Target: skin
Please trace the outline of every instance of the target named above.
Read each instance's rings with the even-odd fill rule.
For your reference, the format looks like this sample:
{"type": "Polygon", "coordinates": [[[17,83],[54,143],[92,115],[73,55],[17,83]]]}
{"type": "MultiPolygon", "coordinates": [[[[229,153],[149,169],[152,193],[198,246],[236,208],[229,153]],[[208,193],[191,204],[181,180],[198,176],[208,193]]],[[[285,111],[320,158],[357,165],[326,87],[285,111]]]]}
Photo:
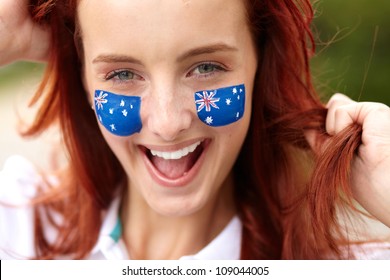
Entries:
{"type": "Polygon", "coordinates": [[[352,173],[352,185],[354,194],[357,201],[372,215],[390,228],[390,180],[389,176],[390,166],[390,108],[384,104],[371,102],[357,102],[353,101],[343,94],[335,94],[330,100],[327,105],[328,111],[326,122],[326,129],[329,134],[333,135],[338,133],[351,124],[355,122],[363,126],[362,139],[362,143],[359,147],[357,155],[354,159],[352,173]]]}
{"type": "MultiPolygon", "coordinates": [[[[130,92],[143,98],[142,116],[144,125],[143,131],[129,139],[119,139],[102,130],[107,141],[122,163],[130,177],[129,192],[124,199],[121,217],[124,224],[124,238],[132,258],[177,258],[184,254],[195,253],[217,235],[235,213],[231,195],[232,182],[229,173],[246,131],[250,109],[250,90],[248,98],[245,118],[236,126],[215,129],[204,126],[189,108],[187,95],[204,88],[214,88],[244,82],[248,89],[252,87],[256,61],[243,18],[243,8],[238,1],[170,1],[169,6],[162,1],[112,1],[82,0],[78,10],[83,33],[83,42],[85,50],[85,87],[91,95],[96,87],[120,93],[130,92]],[[213,165],[205,161],[205,166],[191,185],[177,193],[159,187],[147,180],[149,176],[139,163],[134,146],[141,143],[162,146],[168,146],[208,135],[217,144],[210,148],[210,157],[215,161],[213,165]],[[207,45],[211,40],[226,41],[239,49],[235,52],[204,54],[177,63],[177,56],[192,48],[207,45]],[[229,64],[229,71],[216,74],[209,79],[185,77],[201,61],[221,61],[229,64]],[[138,78],[129,88],[127,83],[104,82],[105,73],[118,68],[129,68],[137,70],[138,78]],[[97,56],[108,53],[130,55],[137,58],[141,64],[125,63],[92,63],[97,56]],[[222,155],[229,143],[228,154],[222,155]],[[221,20],[228,15],[228,20],[221,20]]],[[[373,215],[390,228],[390,187],[389,183],[390,157],[390,108],[383,104],[368,102],[355,102],[341,94],[336,94],[329,100],[326,124],[327,133],[335,135],[354,121],[363,126],[362,143],[353,164],[352,182],[356,199],[373,215]]],[[[33,24],[27,13],[27,0],[1,0],[0,9],[0,66],[15,60],[43,60],[47,57],[49,37],[47,29],[33,24]]],[[[308,140],[315,146],[315,134],[307,132],[308,140]]]]}
{"type": "Polygon", "coordinates": [[[235,212],[232,194],[233,185],[230,172],[246,135],[249,122],[252,87],[257,64],[254,47],[245,19],[243,3],[237,0],[199,1],[120,1],[82,0],[78,10],[85,56],[85,85],[91,97],[97,88],[117,93],[140,96],[142,100],[141,115],[143,127],[140,133],[127,137],[114,136],[101,127],[105,139],[122,164],[129,178],[128,194],[124,199],[121,217],[124,225],[124,238],[132,258],[143,259],[176,259],[183,255],[194,254],[212,240],[232,218],[235,212]],[[140,146],[161,150],[173,150],[194,143],[202,138],[210,142],[199,172],[191,181],[180,187],[165,187],[152,179],[145,165],[140,146]],[[223,87],[245,83],[247,90],[247,103],[244,116],[239,122],[220,128],[208,127],[198,119],[192,97],[196,91],[223,87]],[[131,78],[105,80],[113,70],[130,69],[135,75],[131,78]],[[204,69],[204,63],[214,63],[217,67],[204,69]]]}
{"type": "Polygon", "coordinates": [[[46,27],[34,23],[30,16],[27,8],[28,0],[2,0],[0,6],[0,65],[4,65],[18,59],[38,61],[43,61],[47,59],[49,47],[49,33],[46,27]]]}

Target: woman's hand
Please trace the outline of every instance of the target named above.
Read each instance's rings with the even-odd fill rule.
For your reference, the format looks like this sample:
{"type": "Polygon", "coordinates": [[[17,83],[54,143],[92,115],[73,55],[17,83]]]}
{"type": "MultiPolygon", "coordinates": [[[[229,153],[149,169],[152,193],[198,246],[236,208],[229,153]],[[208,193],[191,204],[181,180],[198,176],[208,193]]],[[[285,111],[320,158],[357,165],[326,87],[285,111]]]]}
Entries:
{"type": "Polygon", "coordinates": [[[0,0],[0,65],[4,65],[16,60],[24,60],[43,61],[47,59],[49,47],[49,38],[50,36],[47,27],[41,26],[33,22],[28,10],[28,0],[0,0]]]}
{"type": "Polygon", "coordinates": [[[355,122],[362,126],[362,142],[352,165],[352,188],[355,198],[370,214],[374,216],[383,223],[390,227],[390,108],[384,104],[369,102],[355,102],[344,95],[340,94],[335,94],[330,100],[327,106],[328,110],[326,121],[326,129],[329,135],[337,134],[349,125],[355,122]]]}

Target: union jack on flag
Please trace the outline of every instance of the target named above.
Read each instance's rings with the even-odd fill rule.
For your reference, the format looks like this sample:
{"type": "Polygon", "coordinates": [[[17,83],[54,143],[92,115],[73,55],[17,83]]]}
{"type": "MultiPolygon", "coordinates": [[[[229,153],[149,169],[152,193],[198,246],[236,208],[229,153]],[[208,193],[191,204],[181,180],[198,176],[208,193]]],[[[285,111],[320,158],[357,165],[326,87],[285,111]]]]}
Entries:
{"type": "Polygon", "coordinates": [[[95,99],[94,97],[96,103],[95,105],[98,110],[101,109],[103,109],[103,104],[107,103],[107,99],[104,98],[106,98],[108,94],[102,91],[101,90],[97,96],[97,92],[95,95],[95,99]]]}
{"type": "Polygon", "coordinates": [[[209,94],[207,91],[203,91],[203,95],[202,95],[198,92],[195,94],[201,99],[199,99],[194,102],[200,106],[197,108],[198,112],[204,109],[205,108],[207,112],[210,112],[211,108],[211,106],[217,109],[219,109],[219,107],[215,104],[220,101],[220,98],[214,98],[216,91],[211,91],[209,94]]]}

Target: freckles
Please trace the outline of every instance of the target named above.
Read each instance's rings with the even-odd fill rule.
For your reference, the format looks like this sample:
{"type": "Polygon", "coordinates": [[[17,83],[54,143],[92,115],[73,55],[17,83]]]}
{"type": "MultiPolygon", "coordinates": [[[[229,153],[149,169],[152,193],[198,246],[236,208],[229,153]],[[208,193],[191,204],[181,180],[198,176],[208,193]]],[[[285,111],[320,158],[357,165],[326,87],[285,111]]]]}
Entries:
{"type": "Polygon", "coordinates": [[[101,90],[96,90],[94,97],[94,105],[98,121],[104,126],[107,131],[116,136],[129,136],[141,131],[142,125],[140,114],[141,102],[141,98],[137,96],[129,96],[121,95],[101,90]]]}
{"type": "Polygon", "coordinates": [[[195,102],[198,118],[204,123],[209,126],[216,127],[229,125],[238,121],[244,116],[245,104],[245,85],[242,84],[232,86],[216,89],[199,91],[194,94],[195,102]]]}

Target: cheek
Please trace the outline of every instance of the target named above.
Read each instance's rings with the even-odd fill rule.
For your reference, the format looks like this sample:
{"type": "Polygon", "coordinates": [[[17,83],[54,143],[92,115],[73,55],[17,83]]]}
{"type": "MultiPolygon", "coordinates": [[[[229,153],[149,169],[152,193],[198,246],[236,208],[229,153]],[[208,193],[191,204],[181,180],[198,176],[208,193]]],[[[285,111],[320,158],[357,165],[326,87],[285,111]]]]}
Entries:
{"type": "Polygon", "coordinates": [[[129,136],[140,131],[142,127],[142,124],[140,115],[141,101],[140,97],[134,96],[128,96],[120,95],[105,91],[100,90],[96,90],[94,97],[94,105],[97,118],[101,125],[109,132],[117,136],[129,136]]]}
{"type": "Polygon", "coordinates": [[[233,154],[239,151],[244,141],[247,134],[248,128],[248,123],[244,117],[239,123],[236,123],[222,128],[218,128],[219,134],[219,139],[221,147],[225,150],[224,153],[231,153],[233,154]]]}
{"type": "MultiPolygon", "coordinates": [[[[210,90],[195,92],[193,102],[198,118],[205,124],[212,127],[229,127],[244,117],[245,111],[245,107],[246,93],[244,84],[240,84],[232,86],[210,90]]],[[[96,90],[94,94],[94,106],[97,118],[101,125],[110,133],[116,136],[130,136],[141,131],[142,127],[141,114],[141,98],[137,96],[129,96],[117,94],[101,90],[96,90]]]]}
{"type": "Polygon", "coordinates": [[[131,169],[136,163],[138,159],[136,155],[137,155],[137,147],[133,144],[132,139],[133,136],[125,137],[119,137],[113,134],[103,127],[101,127],[101,131],[104,139],[111,150],[119,161],[128,175],[131,169]]]}
{"type": "Polygon", "coordinates": [[[215,127],[226,126],[234,123],[241,119],[244,115],[245,107],[245,100],[246,96],[244,83],[239,85],[237,85],[211,90],[206,90],[195,93],[195,106],[196,104],[198,118],[204,123],[209,126],[215,127]]]}

